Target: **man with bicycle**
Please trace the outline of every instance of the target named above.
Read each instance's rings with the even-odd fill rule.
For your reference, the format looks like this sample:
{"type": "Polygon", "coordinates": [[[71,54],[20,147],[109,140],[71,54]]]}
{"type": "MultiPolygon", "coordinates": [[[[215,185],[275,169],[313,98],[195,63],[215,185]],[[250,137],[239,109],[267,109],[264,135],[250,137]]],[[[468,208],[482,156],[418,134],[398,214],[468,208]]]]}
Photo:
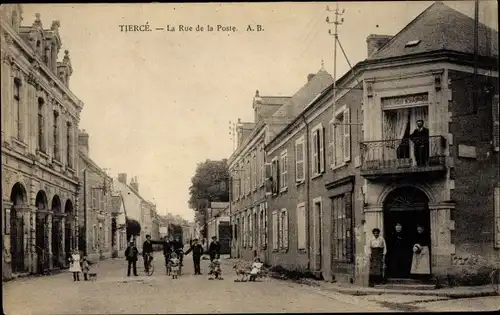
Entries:
{"type": "Polygon", "coordinates": [[[150,264],[153,258],[153,244],[151,240],[151,236],[150,235],[146,235],[146,240],[143,244],[142,251],[144,263],[145,272],[148,273],[149,271],[150,264]]]}

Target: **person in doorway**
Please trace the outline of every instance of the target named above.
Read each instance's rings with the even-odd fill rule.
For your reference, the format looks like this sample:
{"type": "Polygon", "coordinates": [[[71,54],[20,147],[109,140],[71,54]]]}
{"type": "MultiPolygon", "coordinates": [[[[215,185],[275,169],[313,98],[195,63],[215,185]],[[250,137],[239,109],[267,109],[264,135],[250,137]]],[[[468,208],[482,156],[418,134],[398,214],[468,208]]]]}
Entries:
{"type": "Polygon", "coordinates": [[[193,252],[193,256],[194,272],[195,275],[202,275],[201,271],[200,262],[204,251],[202,245],[198,243],[198,239],[194,239],[193,241],[193,245],[185,252],[185,255],[187,255],[191,252],[193,252]]]}
{"type": "Polygon", "coordinates": [[[130,276],[131,270],[132,267],[133,271],[134,276],[138,276],[137,271],[137,266],[138,254],[138,250],[133,241],[131,241],[125,251],[125,255],[126,259],[128,262],[127,276],[130,276]]]}
{"type": "Polygon", "coordinates": [[[396,278],[403,278],[409,274],[411,263],[411,257],[410,244],[407,236],[401,224],[397,223],[394,228],[394,230],[388,240],[388,252],[387,256],[388,268],[388,274],[396,278]]]}
{"type": "Polygon", "coordinates": [[[79,275],[82,271],[80,263],[80,256],[79,251],[75,249],[69,260],[70,264],[69,271],[73,273],[73,277],[74,281],[80,281],[79,275]]]}
{"type": "Polygon", "coordinates": [[[144,241],[142,249],[142,253],[143,257],[145,272],[147,273],[149,270],[150,262],[152,261],[153,257],[153,246],[150,235],[146,235],[146,241],[144,241]]]}
{"type": "Polygon", "coordinates": [[[417,120],[417,127],[410,136],[411,141],[414,143],[414,153],[417,165],[418,166],[426,166],[429,158],[429,131],[426,127],[425,129],[423,120],[417,120]]]}
{"type": "Polygon", "coordinates": [[[430,258],[429,247],[430,241],[428,236],[423,227],[419,225],[417,228],[417,233],[415,239],[415,243],[413,246],[413,257],[411,267],[411,275],[416,278],[427,278],[430,274],[430,258]]]}
{"type": "Polygon", "coordinates": [[[385,257],[387,252],[387,248],[386,243],[384,239],[380,234],[380,229],[376,228],[372,230],[373,237],[369,243],[369,259],[370,263],[369,284],[372,288],[376,284],[381,284],[384,280],[384,273],[385,257]]]}

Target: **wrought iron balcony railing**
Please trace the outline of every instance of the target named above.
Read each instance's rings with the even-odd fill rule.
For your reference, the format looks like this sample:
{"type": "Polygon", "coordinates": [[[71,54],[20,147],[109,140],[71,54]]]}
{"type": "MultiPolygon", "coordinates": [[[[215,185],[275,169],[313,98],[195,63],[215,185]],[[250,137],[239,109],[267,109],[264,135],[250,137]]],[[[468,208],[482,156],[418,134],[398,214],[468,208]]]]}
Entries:
{"type": "Polygon", "coordinates": [[[427,138],[421,138],[371,141],[361,142],[361,171],[388,171],[392,170],[397,171],[401,169],[412,169],[416,171],[426,168],[441,167],[445,166],[446,158],[445,150],[446,148],[446,139],[441,136],[431,136],[427,138]]]}

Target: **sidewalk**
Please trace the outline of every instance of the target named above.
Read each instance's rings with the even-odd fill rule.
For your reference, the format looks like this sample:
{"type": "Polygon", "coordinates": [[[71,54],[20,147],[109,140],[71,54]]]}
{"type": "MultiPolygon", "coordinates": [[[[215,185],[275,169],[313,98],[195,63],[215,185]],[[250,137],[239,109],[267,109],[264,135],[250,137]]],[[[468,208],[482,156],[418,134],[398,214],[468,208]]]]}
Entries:
{"type": "MultiPolygon", "coordinates": [[[[420,300],[429,300],[450,299],[467,298],[491,296],[497,296],[491,285],[468,287],[458,287],[427,290],[420,290],[388,289],[365,287],[344,283],[334,283],[307,278],[297,279],[299,280],[288,279],[270,274],[272,276],[278,279],[288,280],[307,285],[321,288],[323,290],[358,296],[389,295],[395,295],[400,296],[405,295],[418,296],[420,300]]],[[[240,259],[227,259],[228,263],[234,264],[240,261],[245,261],[240,259]]],[[[388,297],[387,299],[392,299],[388,297]]],[[[412,299],[417,299],[416,297],[412,299]]]]}

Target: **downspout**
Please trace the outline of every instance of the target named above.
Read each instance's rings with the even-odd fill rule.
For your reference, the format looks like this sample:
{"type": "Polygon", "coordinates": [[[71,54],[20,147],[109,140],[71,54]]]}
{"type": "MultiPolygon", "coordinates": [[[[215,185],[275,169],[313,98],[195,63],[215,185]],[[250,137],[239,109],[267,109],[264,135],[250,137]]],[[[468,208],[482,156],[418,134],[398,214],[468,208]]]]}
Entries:
{"type": "Polygon", "coordinates": [[[304,122],[306,129],[306,137],[305,135],[306,140],[305,145],[306,143],[306,157],[304,157],[305,162],[307,160],[305,174],[306,196],[306,210],[305,208],[306,213],[307,247],[308,269],[311,272],[311,254],[310,219],[310,184],[309,175],[310,169],[309,165],[310,161],[309,129],[309,125],[306,120],[303,113],[301,116],[304,122]]]}

